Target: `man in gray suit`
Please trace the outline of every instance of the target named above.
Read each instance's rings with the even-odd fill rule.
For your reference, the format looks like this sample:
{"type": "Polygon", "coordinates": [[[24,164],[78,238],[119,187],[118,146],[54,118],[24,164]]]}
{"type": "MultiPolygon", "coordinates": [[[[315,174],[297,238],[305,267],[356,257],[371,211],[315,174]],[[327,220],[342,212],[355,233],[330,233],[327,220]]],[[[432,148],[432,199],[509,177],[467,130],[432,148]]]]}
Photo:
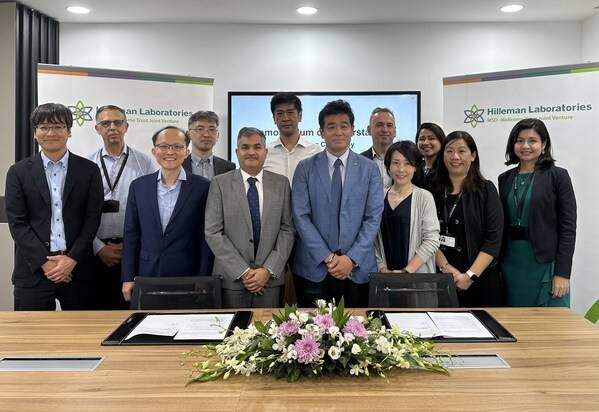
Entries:
{"type": "Polygon", "coordinates": [[[223,303],[226,308],[251,307],[279,307],[281,288],[284,283],[284,269],[294,241],[294,229],[291,212],[290,185],[286,177],[262,169],[267,153],[265,135],[260,129],[245,127],[239,131],[236,152],[241,168],[215,177],[210,186],[205,215],[205,238],[215,256],[213,275],[223,278],[223,303]]]}

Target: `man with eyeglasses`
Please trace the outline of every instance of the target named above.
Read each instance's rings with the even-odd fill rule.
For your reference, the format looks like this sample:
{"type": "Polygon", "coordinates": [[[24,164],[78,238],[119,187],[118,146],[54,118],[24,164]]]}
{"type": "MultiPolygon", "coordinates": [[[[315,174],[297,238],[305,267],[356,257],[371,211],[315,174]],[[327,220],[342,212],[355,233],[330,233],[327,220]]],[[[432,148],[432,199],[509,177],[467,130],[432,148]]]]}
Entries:
{"type": "Polygon", "coordinates": [[[96,123],[95,130],[102,138],[103,146],[88,157],[97,164],[103,179],[104,197],[102,218],[101,223],[93,243],[93,250],[96,257],[95,262],[95,286],[94,290],[97,308],[102,310],[121,309],[128,309],[129,305],[124,299],[122,294],[121,271],[122,247],[123,231],[128,192],[131,182],[141,176],[152,173],[156,169],[150,157],[143,153],[130,147],[125,144],[125,135],[129,128],[125,111],[120,107],[113,105],[106,105],[98,108],[95,115],[96,123]]]}
{"type": "Polygon", "coordinates": [[[205,178],[186,172],[182,165],[184,160],[189,154],[189,138],[186,132],[174,126],[167,126],[157,131],[152,137],[153,148],[152,152],[161,169],[156,172],[139,178],[133,181],[130,187],[125,216],[122,268],[122,292],[125,300],[130,302],[135,276],[155,277],[211,275],[214,258],[204,238],[204,213],[210,182],[205,178]]]}
{"type": "Polygon", "coordinates": [[[191,140],[192,147],[191,154],[184,161],[183,166],[187,172],[199,175],[209,180],[215,176],[236,169],[235,164],[219,157],[213,154],[213,148],[218,140],[219,136],[219,117],[214,111],[198,111],[189,118],[188,125],[188,133],[191,140]]]}
{"type": "Polygon", "coordinates": [[[53,103],[39,105],[32,113],[30,119],[35,139],[41,148],[41,152],[16,163],[8,170],[6,178],[6,211],[10,230],[15,243],[15,261],[12,279],[14,287],[14,310],[56,310],[56,299],[64,310],[83,310],[92,308],[92,242],[100,222],[102,207],[102,186],[100,172],[94,163],[67,151],[67,144],[73,122],[72,113],[64,105],[53,103]]]}

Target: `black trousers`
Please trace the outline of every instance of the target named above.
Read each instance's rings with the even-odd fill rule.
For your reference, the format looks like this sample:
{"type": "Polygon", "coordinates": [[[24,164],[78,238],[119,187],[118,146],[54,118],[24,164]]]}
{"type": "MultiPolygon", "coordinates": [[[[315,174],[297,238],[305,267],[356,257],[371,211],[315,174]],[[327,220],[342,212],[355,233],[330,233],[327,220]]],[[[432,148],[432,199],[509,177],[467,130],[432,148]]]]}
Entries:
{"type": "Polygon", "coordinates": [[[343,296],[344,298],[345,307],[352,307],[357,308],[362,307],[366,307],[368,302],[369,284],[358,284],[353,282],[349,279],[341,280],[337,279],[328,274],[322,282],[314,282],[297,275],[294,275],[295,288],[299,307],[311,308],[315,306],[315,300],[322,299],[329,301],[335,300],[338,304],[343,296]]]}
{"type": "Polygon", "coordinates": [[[126,310],[130,308],[130,303],[125,301],[122,293],[121,270],[121,263],[111,267],[106,266],[97,256],[94,259],[94,292],[95,309],[102,310],[126,310]]]}
{"type": "Polygon", "coordinates": [[[94,302],[92,298],[92,284],[88,278],[80,279],[74,273],[72,282],[66,283],[55,283],[47,279],[40,269],[41,278],[39,283],[32,287],[14,287],[14,311],[41,311],[46,310],[51,311],[56,310],[56,300],[60,301],[61,310],[88,310],[94,308],[94,302]]]}
{"type": "Polygon", "coordinates": [[[486,269],[479,278],[466,290],[458,290],[458,296],[459,306],[464,307],[498,307],[505,306],[502,280],[498,264],[486,269]]]}

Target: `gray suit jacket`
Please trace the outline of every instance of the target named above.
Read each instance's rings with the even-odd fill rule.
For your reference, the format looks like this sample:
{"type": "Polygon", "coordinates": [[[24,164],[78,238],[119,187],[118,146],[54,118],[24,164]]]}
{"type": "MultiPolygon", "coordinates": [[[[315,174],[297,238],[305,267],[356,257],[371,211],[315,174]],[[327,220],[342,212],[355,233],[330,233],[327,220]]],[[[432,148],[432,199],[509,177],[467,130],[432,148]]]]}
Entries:
{"type": "Polygon", "coordinates": [[[268,284],[271,287],[284,284],[284,274],[285,266],[294,243],[294,229],[291,211],[290,186],[286,177],[267,171],[263,173],[263,208],[261,222],[260,243],[255,257],[254,254],[252,227],[246,192],[241,171],[238,169],[215,177],[211,182],[205,214],[205,238],[215,257],[213,276],[221,277],[223,281],[223,288],[240,290],[245,288],[239,277],[249,267],[263,267],[268,269],[274,274],[268,284]]]}

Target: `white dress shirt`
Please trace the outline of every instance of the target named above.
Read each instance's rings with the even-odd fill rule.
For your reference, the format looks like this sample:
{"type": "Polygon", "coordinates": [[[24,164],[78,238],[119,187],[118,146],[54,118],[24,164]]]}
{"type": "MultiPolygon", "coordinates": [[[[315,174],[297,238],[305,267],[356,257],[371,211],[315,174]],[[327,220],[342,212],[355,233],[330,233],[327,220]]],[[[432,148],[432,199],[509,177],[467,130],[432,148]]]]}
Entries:
{"type": "Polygon", "coordinates": [[[240,169],[244,183],[245,190],[246,196],[249,189],[249,182],[246,180],[250,177],[253,177],[257,179],[255,183],[258,194],[259,202],[259,207],[261,220],[262,220],[263,204],[263,169],[257,175],[253,176],[249,174],[242,169],[240,169]]]}
{"type": "Polygon", "coordinates": [[[384,158],[382,158],[378,155],[374,149],[375,148],[371,148],[372,152],[373,161],[374,161],[379,169],[379,171],[383,180],[383,185],[384,189],[390,188],[392,184],[392,180],[391,178],[387,172],[384,162],[384,158]]]}
{"type": "Polygon", "coordinates": [[[292,184],[293,176],[296,168],[299,162],[320,152],[322,149],[320,145],[306,140],[300,136],[298,142],[294,148],[290,151],[285,147],[280,139],[277,140],[267,145],[268,152],[264,166],[264,169],[287,177],[291,185],[292,184]]]}
{"type": "Polygon", "coordinates": [[[68,167],[69,152],[67,150],[61,159],[57,161],[53,161],[46,156],[43,151],[41,153],[50,195],[51,207],[50,247],[51,252],[66,250],[66,243],[63,216],[62,215],[62,198],[68,167]]]}
{"type": "Polygon", "coordinates": [[[342,187],[344,184],[345,176],[347,168],[347,162],[349,154],[349,148],[339,157],[337,157],[327,151],[326,152],[328,163],[329,174],[332,181],[334,170],[334,165],[337,159],[340,159],[342,163],[340,171],[341,175],[342,187]]]}

